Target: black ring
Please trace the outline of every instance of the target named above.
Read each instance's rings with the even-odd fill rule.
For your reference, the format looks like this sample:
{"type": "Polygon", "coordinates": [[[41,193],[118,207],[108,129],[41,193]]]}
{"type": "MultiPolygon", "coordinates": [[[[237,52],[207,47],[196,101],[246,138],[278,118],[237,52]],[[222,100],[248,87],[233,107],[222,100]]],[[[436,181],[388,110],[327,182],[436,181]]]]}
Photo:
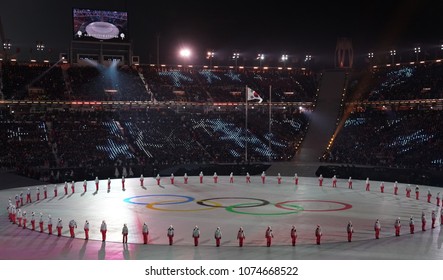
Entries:
{"type": "Polygon", "coordinates": [[[245,206],[235,207],[238,208],[249,208],[263,206],[270,204],[270,202],[266,200],[262,199],[253,198],[245,197],[218,197],[214,198],[209,198],[197,201],[196,202],[197,204],[208,207],[214,207],[225,208],[230,206],[217,206],[205,204],[204,201],[212,200],[229,199],[243,199],[260,201],[261,203],[261,204],[245,206]]]}

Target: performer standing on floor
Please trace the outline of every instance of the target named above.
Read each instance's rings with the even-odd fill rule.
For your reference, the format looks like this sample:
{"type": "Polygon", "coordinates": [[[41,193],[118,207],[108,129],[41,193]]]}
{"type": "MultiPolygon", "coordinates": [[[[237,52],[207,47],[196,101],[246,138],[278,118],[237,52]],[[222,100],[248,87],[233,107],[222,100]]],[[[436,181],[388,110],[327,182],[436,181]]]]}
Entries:
{"type": "Polygon", "coordinates": [[[171,225],[170,225],[167,231],[167,235],[169,240],[169,245],[172,245],[173,244],[174,230],[173,226],[171,225]]]}
{"type": "Polygon", "coordinates": [[[34,210],[31,214],[31,221],[30,219],[31,223],[31,228],[34,232],[35,230],[35,213],[34,210]]]}
{"type": "Polygon", "coordinates": [[[184,184],[187,184],[188,182],[188,177],[187,173],[184,173],[184,184]]]}
{"type": "Polygon", "coordinates": [[[263,171],[261,175],[262,184],[265,184],[266,176],[265,171],[263,171]]]}
{"type": "Polygon", "coordinates": [[[299,179],[298,175],[296,172],[294,176],[294,181],[295,185],[298,185],[299,179]]]}
{"type": "Polygon", "coordinates": [[[216,172],[214,172],[213,179],[214,183],[218,183],[218,176],[216,172]]]}
{"type": "Polygon", "coordinates": [[[370,191],[370,182],[368,177],[366,180],[365,186],[366,186],[365,190],[368,191],[370,191]]]}
{"type": "Polygon", "coordinates": [[[394,195],[397,195],[398,193],[398,184],[396,180],[394,183],[394,195]]]}
{"type": "Polygon", "coordinates": [[[26,203],[32,203],[31,192],[30,188],[27,189],[26,203]]]}
{"type": "Polygon", "coordinates": [[[421,219],[422,221],[422,231],[426,231],[425,226],[426,228],[426,217],[423,211],[422,213],[421,219]]]}
{"type": "Polygon", "coordinates": [[[44,197],[44,199],[47,199],[47,187],[45,184],[43,187],[44,197]]]}
{"type": "Polygon", "coordinates": [[[142,230],[143,240],[144,244],[147,244],[148,240],[148,238],[149,230],[147,225],[146,222],[143,225],[142,230]]]}
{"type": "Polygon", "coordinates": [[[274,237],[273,234],[271,226],[268,226],[265,233],[266,243],[267,241],[267,247],[270,247],[271,246],[272,238],[274,237]]]}
{"type": "Polygon", "coordinates": [[[410,230],[410,234],[414,234],[415,227],[415,223],[413,218],[411,215],[409,223],[410,230]]]}
{"type": "Polygon", "coordinates": [[[239,242],[239,247],[243,247],[243,243],[245,238],[245,234],[243,229],[241,226],[237,234],[237,239],[239,242]]]}
{"type": "Polygon", "coordinates": [[[323,183],[323,177],[321,173],[318,179],[319,185],[321,187],[323,183]]]}
{"type": "Polygon", "coordinates": [[[70,236],[71,238],[75,238],[75,233],[74,229],[77,228],[77,224],[75,220],[73,219],[71,220],[70,220],[69,224],[70,236]]]}
{"type": "Polygon", "coordinates": [[[203,182],[203,178],[204,176],[202,170],[199,174],[200,184],[204,183],[203,182]]]}
{"type": "Polygon", "coordinates": [[[351,242],[352,240],[352,235],[354,231],[354,229],[351,221],[349,221],[347,225],[347,230],[348,242],[351,242]]]}
{"type": "Polygon", "coordinates": [[[122,231],[122,237],[123,235],[122,243],[127,243],[128,239],[128,228],[126,222],[123,226],[122,231]]]}
{"type": "Polygon", "coordinates": [[[315,231],[316,240],[316,244],[319,245],[320,245],[322,235],[322,231],[320,225],[317,225],[317,227],[315,231]]]}
{"type": "Polygon", "coordinates": [[[233,183],[234,183],[234,179],[233,172],[231,172],[229,178],[230,176],[230,181],[228,182],[233,183]]]}
{"type": "Polygon", "coordinates": [[[381,225],[379,221],[379,219],[377,219],[374,226],[375,236],[376,239],[379,239],[379,237],[381,229],[381,225]]]}
{"type": "Polygon", "coordinates": [[[20,207],[17,211],[17,215],[16,213],[17,217],[18,225],[20,227],[22,227],[22,221],[23,215],[21,210],[20,207]]]}
{"type": "Polygon", "coordinates": [[[216,247],[219,247],[220,246],[220,242],[222,237],[222,233],[220,227],[217,227],[214,234],[214,237],[216,241],[216,247]]]}
{"type": "Polygon", "coordinates": [[[332,178],[332,187],[335,188],[337,187],[337,178],[335,174],[332,178]]]}
{"type": "Polygon", "coordinates": [[[410,198],[412,189],[411,188],[409,183],[406,188],[406,197],[409,198],[410,198]]]}
{"type": "Polygon", "coordinates": [[[198,246],[198,242],[200,235],[200,231],[197,225],[196,225],[193,230],[192,236],[194,240],[194,245],[197,246],[198,246]]]}
{"type": "Polygon", "coordinates": [[[427,194],[427,202],[430,203],[431,203],[432,194],[431,193],[430,189],[428,189],[427,194]]]}
{"type": "Polygon", "coordinates": [[[57,236],[60,237],[62,232],[62,229],[63,227],[61,218],[58,218],[58,222],[56,227],[57,229],[57,236]]]}
{"type": "Polygon", "coordinates": [[[43,233],[44,229],[43,213],[40,212],[39,224],[40,232],[41,233],[43,233]]]}
{"type": "Polygon", "coordinates": [[[89,224],[88,220],[86,220],[84,226],[85,240],[88,240],[89,238],[89,224]]]}
{"type": "Polygon", "coordinates": [[[26,229],[27,225],[27,214],[25,210],[24,210],[22,215],[23,217],[23,229],[26,229]]]}
{"type": "Polygon", "coordinates": [[[105,221],[103,220],[101,225],[100,227],[100,231],[102,235],[102,242],[105,242],[106,241],[107,225],[105,221]]]}
{"type": "Polygon", "coordinates": [[[95,177],[95,180],[96,192],[100,191],[99,190],[99,178],[97,177],[95,177]]]}
{"type": "Polygon", "coordinates": [[[395,230],[395,234],[396,236],[400,236],[401,225],[400,218],[401,217],[398,217],[395,222],[394,226],[395,230]]]}
{"type": "Polygon", "coordinates": [[[352,179],[353,178],[349,177],[348,182],[348,189],[352,189],[352,183],[353,185],[352,180],[352,179]]]}
{"type": "Polygon", "coordinates": [[[75,193],[75,184],[74,179],[71,183],[71,192],[72,194],[75,193]]]}
{"type": "Polygon", "coordinates": [[[248,171],[246,174],[246,183],[251,183],[251,177],[248,171]]]}
{"type": "Polygon", "coordinates": [[[297,233],[295,225],[292,225],[292,227],[290,233],[292,244],[292,246],[295,246],[297,237],[297,233]]]}

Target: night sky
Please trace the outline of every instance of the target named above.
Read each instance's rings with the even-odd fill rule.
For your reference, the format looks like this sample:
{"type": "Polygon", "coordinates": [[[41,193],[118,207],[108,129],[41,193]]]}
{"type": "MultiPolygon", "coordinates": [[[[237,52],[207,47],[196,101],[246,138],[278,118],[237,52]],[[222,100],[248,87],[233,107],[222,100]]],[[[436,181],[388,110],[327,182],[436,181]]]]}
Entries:
{"type": "Polygon", "coordinates": [[[258,52],[277,57],[284,53],[298,59],[308,53],[321,57],[326,56],[333,56],[338,36],[352,38],[355,54],[365,54],[369,51],[384,51],[393,48],[412,48],[419,43],[422,47],[433,44],[437,46],[443,38],[443,1],[416,0],[394,1],[328,1],[328,5],[317,1],[267,1],[266,5],[255,1],[208,1],[204,4],[200,1],[191,1],[91,0],[87,1],[75,0],[17,0],[1,5],[0,11],[5,37],[10,39],[14,49],[20,48],[21,53],[30,52],[37,40],[41,40],[55,53],[68,51],[72,37],[72,7],[83,8],[128,11],[130,34],[134,49],[134,55],[139,55],[142,63],[156,62],[158,37],[160,45],[160,59],[162,63],[170,63],[175,61],[180,46],[189,46],[193,51],[193,60],[204,59],[207,50],[214,50],[220,59],[229,57],[233,51],[238,51],[247,59],[253,60],[258,52]]]}

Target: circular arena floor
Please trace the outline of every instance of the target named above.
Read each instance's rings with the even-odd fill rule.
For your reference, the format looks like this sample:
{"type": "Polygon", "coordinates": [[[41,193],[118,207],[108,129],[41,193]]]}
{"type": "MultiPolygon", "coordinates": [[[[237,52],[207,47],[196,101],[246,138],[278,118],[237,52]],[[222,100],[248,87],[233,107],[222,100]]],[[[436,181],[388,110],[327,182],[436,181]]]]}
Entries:
{"type": "Polygon", "coordinates": [[[206,176],[201,184],[198,177],[190,177],[186,185],[182,177],[176,177],[172,185],[169,178],[162,178],[160,184],[153,178],[145,178],[141,187],[139,178],[126,179],[123,191],[121,179],[112,179],[109,192],[107,180],[100,180],[98,192],[93,181],[87,181],[87,192],[83,191],[83,182],[76,182],[74,194],[69,183],[67,195],[62,184],[57,185],[58,195],[54,196],[54,185],[48,185],[48,198],[43,200],[43,185],[39,186],[41,192],[40,200],[36,201],[36,186],[30,187],[32,202],[26,203],[27,188],[1,190],[1,204],[6,208],[9,198],[15,203],[14,196],[23,191],[24,205],[19,208],[28,213],[27,230],[10,223],[6,209],[2,212],[0,218],[0,259],[198,259],[377,259],[443,259],[443,253],[441,247],[443,240],[440,227],[440,208],[436,204],[436,197],[441,188],[420,186],[419,200],[415,198],[415,186],[411,186],[411,199],[405,196],[405,184],[399,183],[398,195],[394,195],[393,182],[385,182],[384,194],[380,190],[380,182],[371,181],[370,191],[365,191],[365,181],[354,180],[352,189],[348,188],[347,180],[338,180],[337,187],[333,189],[331,179],[326,178],[320,188],[317,178],[301,177],[297,186],[291,177],[283,177],[280,185],[275,177],[267,177],[264,185],[259,176],[253,176],[248,184],[244,177],[234,176],[234,183],[229,183],[229,177],[220,176],[216,184],[211,176],[206,176]],[[144,221],[150,226],[148,244],[144,245],[141,231],[144,221]],[[271,247],[266,247],[265,232],[268,226],[272,227],[274,236],[271,247]],[[166,233],[170,224],[175,228],[174,244],[169,247],[166,233]],[[243,248],[238,246],[237,233],[239,227],[243,227],[246,237],[243,248]],[[347,241],[346,224],[351,220],[355,228],[351,243],[347,241]],[[198,247],[193,244],[192,231],[197,224],[201,232],[198,247]],[[374,238],[374,221],[380,219],[382,229],[379,240],[374,238]],[[221,247],[215,247],[214,232],[218,226],[222,231],[221,247]],[[106,242],[101,241],[100,225],[104,219],[108,228],[106,242]],[[290,232],[292,225],[296,226],[298,235],[295,247],[291,246],[290,232]],[[321,226],[323,233],[320,245],[316,245],[314,233],[317,225],[321,226]],[[401,236],[395,237],[394,222],[398,216],[402,222],[401,236]],[[129,229],[128,244],[122,244],[122,226],[126,223],[129,229]],[[68,224],[71,219],[76,220],[75,238],[70,238],[68,224]],[[89,240],[84,240],[83,226],[86,219],[90,225],[89,240]],[[30,229],[30,215],[33,210],[36,214],[36,232],[30,229]],[[415,220],[415,234],[409,234],[409,219],[412,215],[415,220]],[[59,217],[63,222],[62,236],[58,238],[56,226],[59,217]],[[47,224],[49,213],[53,222],[53,235],[48,235],[47,224]],[[421,215],[423,211],[427,217],[426,231],[421,230],[421,215]],[[44,233],[39,232],[38,221],[41,212],[44,219],[44,233]],[[435,227],[431,229],[431,213],[434,209],[437,217],[435,227]],[[431,203],[426,202],[428,189],[432,193],[431,203]]]}

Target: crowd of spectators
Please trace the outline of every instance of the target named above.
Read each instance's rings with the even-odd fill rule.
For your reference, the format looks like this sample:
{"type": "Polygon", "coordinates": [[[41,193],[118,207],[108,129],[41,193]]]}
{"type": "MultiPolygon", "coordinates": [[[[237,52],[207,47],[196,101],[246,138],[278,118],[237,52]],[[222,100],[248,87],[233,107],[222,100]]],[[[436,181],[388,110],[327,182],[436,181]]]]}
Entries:
{"type": "Polygon", "coordinates": [[[19,64],[3,63],[3,89],[6,99],[29,99],[91,101],[149,101],[153,100],[160,101],[221,102],[245,102],[245,87],[247,86],[258,92],[265,101],[269,98],[269,92],[271,88],[273,102],[314,102],[317,91],[317,78],[315,74],[306,70],[286,70],[270,69],[266,70],[244,69],[166,68],[159,68],[148,66],[120,66],[110,63],[110,65],[56,65],[19,64]]]}
{"type": "Polygon", "coordinates": [[[317,86],[317,78],[315,74],[305,70],[279,70],[269,69],[264,71],[249,69],[199,69],[195,68],[177,69],[175,68],[159,69],[152,67],[140,67],[139,71],[143,74],[146,80],[149,81],[149,86],[154,94],[155,99],[159,101],[181,101],[204,102],[245,102],[245,88],[247,86],[258,92],[265,101],[269,98],[269,92],[271,88],[273,102],[314,102],[317,86]]]}
{"type": "Polygon", "coordinates": [[[138,166],[150,166],[157,170],[182,164],[245,163],[246,138],[248,141],[248,162],[265,162],[277,160],[290,160],[295,153],[296,144],[304,135],[307,125],[307,117],[297,110],[277,110],[272,113],[272,132],[269,134],[269,123],[262,120],[267,118],[267,110],[251,109],[249,113],[248,139],[245,130],[245,111],[233,107],[220,110],[206,110],[200,107],[187,110],[175,110],[167,108],[112,110],[80,110],[54,108],[37,112],[26,111],[23,107],[20,111],[13,112],[7,108],[0,110],[1,143],[0,156],[1,166],[8,169],[15,169],[24,174],[43,180],[50,180],[59,176],[56,172],[82,169],[95,170],[102,168],[110,170],[118,169],[118,175],[122,174],[123,169],[129,170],[138,166]]]}
{"type": "Polygon", "coordinates": [[[5,99],[23,99],[46,100],[63,100],[66,89],[61,68],[59,67],[53,67],[47,64],[42,65],[34,64],[27,64],[23,65],[7,63],[2,64],[3,94],[4,92],[5,99]]]}
{"type": "Polygon", "coordinates": [[[379,110],[367,109],[362,112],[354,112],[348,117],[333,143],[332,147],[323,157],[324,161],[347,164],[356,164],[402,168],[409,168],[443,170],[443,132],[440,127],[443,120],[443,111],[439,110],[379,110]]]}
{"type": "Polygon", "coordinates": [[[381,67],[366,69],[361,72],[356,72],[351,79],[348,89],[348,95],[354,99],[360,101],[400,100],[431,99],[443,98],[443,64],[436,62],[434,63],[413,64],[399,66],[387,67],[381,67]]]}

